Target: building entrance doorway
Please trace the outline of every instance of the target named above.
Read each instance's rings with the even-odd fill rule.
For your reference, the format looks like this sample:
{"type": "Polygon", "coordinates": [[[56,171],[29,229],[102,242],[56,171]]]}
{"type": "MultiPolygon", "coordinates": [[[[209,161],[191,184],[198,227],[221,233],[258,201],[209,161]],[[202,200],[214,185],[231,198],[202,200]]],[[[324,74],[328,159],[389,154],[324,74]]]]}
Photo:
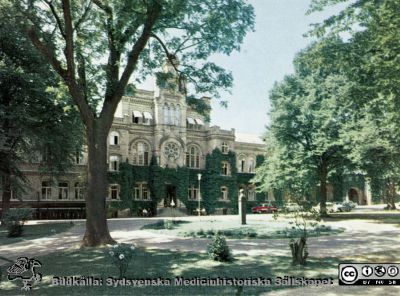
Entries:
{"type": "Polygon", "coordinates": [[[167,185],[166,188],[166,196],[164,200],[164,207],[171,207],[171,204],[173,200],[174,202],[174,206],[172,207],[177,207],[176,187],[176,186],[171,185],[167,185]]]}
{"type": "Polygon", "coordinates": [[[354,202],[358,204],[359,202],[359,198],[357,190],[353,188],[352,188],[348,191],[348,195],[349,201],[350,201],[354,202]]]}

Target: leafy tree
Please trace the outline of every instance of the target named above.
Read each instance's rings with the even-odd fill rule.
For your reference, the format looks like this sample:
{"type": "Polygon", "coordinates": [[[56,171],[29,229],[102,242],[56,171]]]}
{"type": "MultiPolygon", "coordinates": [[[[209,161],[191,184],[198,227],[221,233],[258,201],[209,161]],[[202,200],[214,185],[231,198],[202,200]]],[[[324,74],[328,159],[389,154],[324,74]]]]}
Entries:
{"type": "Polygon", "coordinates": [[[68,104],[68,100],[60,89],[57,78],[23,33],[17,25],[4,22],[2,17],[0,24],[0,138],[0,172],[2,188],[2,216],[8,211],[10,205],[11,191],[17,198],[24,190],[26,179],[19,166],[23,162],[37,160],[38,152],[47,152],[47,158],[42,160],[40,167],[41,171],[51,174],[64,172],[72,162],[72,157],[82,144],[82,131],[79,117],[74,109],[65,110],[68,104]]]}
{"type": "Polygon", "coordinates": [[[400,9],[400,2],[395,0],[384,0],[380,1],[366,0],[351,1],[315,0],[310,11],[321,10],[326,6],[340,2],[348,2],[348,6],[337,15],[330,17],[321,24],[317,24],[311,33],[316,36],[339,35],[345,31],[349,37],[345,45],[346,51],[335,51],[339,57],[336,66],[342,68],[353,85],[352,96],[348,98],[353,102],[350,111],[353,121],[347,127],[348,143],[351,143],[354,148],[350,156],[362,171],[374,180],[374,184],[381,184],[381,190],[391,208],[395,207],[396,188],[400,185],[398,166],[400,160],[399,149],[400,144],[399,137],[400,116],[398,111],[400,106],[400,68],[399,63],[400,21],[397,14],[400,9]]]}
{"type": "Polygon", "coordinates": [[[267,160],[259,170],[256,179],[262,183],[265,190],[269,188],[286,189],[293,198],[306,197],[318,183],[320,187],[320,198],[321,214],[326,213],[327,181],[329,173],[348,162],[346,155],[346,147],[341,136],[341,132],[346,121],[347,109],[345,98],[349,96],[351,85],[347,82],[346,77],[337,72],[324,69],[325,62],[314,69],[309,67],[309,59],[314,59],[314,51],[319,51],[319,57],[324,56],[324,47],[317,43],[298,55],[295,62],[296,74],[286,77],[282,82],[275,85],[270,95],[271,107],[271,123],[268,128],[266,136],[267,148],[267,160]]]}
{"type": "Polygon", "coordinates": [[[215,53],[229,54],[235,50],[239,50],[245,34],[253,28],[254,16],[253,8],[243,0],[210,0],[206,1],[182,0],[135,0],[131,1],[81,0],[44,1],[25,0],[8,2],[0,8],[11,11],[10,16],[23,23],[32,42],[62,79],[79,111],[85,127],[89,157],[89,186],[86,201],[87,220],[83,245],[92,246],[114,242],[109,233],[106,218],[105,203],[107,180],[107,136],[113,120],[114,113],[129,82],[134,84],[150,74],[155,74],[160,85],[172,80],[171,73],[176,75],[175,82],[184,95],[187,91],[186,83],[192,84],[197,94],[204,93],[218,98],[219,91],[230,87],[232,83],[231,75],[213,63],[207,62],[208,57],[215,53]],[[167,57],[171,68],[167,74],[158,71],[167,57]],[[96,104],[102,104],[100,112],[96,112],[96,104]],[[130,79],[135,72],[134,81],[130,79]],[[12,5],[13,11],[7,4],[12,5]]]}

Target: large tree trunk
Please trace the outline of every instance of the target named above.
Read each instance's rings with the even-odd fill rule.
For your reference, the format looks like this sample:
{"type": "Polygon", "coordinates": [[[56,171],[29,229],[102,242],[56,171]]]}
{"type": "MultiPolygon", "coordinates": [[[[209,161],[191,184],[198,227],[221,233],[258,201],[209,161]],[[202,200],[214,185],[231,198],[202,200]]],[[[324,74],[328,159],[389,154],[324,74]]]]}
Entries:
{"type": "Polygon", "coordinates": [[[87,126],[86,128],[89,154],[88,169],[88,190],[86,198],[86,231],[82,243],[85,246],[97,246],[107,244],[114,244],[115,242],[110,235],[107,223],[106,199],[108,182],[107,177],[107,142],[108,128],[104,127],[101,121],[97,119],[95,119],[92,126],[87,126]]]}
{"type": "Polygon", "coordinates": [[[5,175],[4,177],[3,175],[2,193],[2,205],[1,220],[3,220],[5,216],[5,213],[9,210],[10,206],[11,192],[11,188],[10,175],[5,175]]]}
{"type": "Polygon", "coordinates": [[[321,216],[326,216],[327,214],[326,206],[327,198],[327,181],[328,169],[326,161],[323,160],[321,165],[320,172],[320,212],[321,216]]]}
{"type": "Polygon", "coordinates": [[[395,182],[391,179],[389,177],[388,188],[388,205],[391,210],[395,210],[396,208],[395,202],[396,194],[396,187],[395,182]]]}

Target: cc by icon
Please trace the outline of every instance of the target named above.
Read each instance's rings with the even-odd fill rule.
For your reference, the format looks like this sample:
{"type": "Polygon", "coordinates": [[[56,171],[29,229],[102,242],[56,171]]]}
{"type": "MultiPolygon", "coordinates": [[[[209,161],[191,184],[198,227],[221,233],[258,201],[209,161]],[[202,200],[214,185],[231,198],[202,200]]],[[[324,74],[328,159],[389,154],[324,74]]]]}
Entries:
{"type": "Polygon", "coordinates": [[[356,268],[352,266],[345,266],[341,271],[341,277],[342,281],[347,282],[352,282],[356,280],[358,276],[358,273],[356,268]]]}

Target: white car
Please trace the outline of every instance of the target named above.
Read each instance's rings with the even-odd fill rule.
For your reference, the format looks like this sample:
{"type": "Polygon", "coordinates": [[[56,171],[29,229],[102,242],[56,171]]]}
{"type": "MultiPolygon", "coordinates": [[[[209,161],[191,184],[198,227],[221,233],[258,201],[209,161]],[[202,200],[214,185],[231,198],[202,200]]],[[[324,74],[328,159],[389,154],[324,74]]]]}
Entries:
{"type": "MultiPolygon", "coordinates": [[[[326,209],[327,213],[331,213],[339,211],[338,210],[338,209],[337,205],[331,202],[326,202],[326,209]]],[[[312,208],[318,212],[320,212],[320,203],[317,204],[317,205],[312,208]]]]}
{"type": "Polygon", "coordinates": [[[284,205],[284,209],[289,212],[291,212],[302,211],[303,209],[304,208],[300,205],[296,203],[287,203],[284,205]]]}

